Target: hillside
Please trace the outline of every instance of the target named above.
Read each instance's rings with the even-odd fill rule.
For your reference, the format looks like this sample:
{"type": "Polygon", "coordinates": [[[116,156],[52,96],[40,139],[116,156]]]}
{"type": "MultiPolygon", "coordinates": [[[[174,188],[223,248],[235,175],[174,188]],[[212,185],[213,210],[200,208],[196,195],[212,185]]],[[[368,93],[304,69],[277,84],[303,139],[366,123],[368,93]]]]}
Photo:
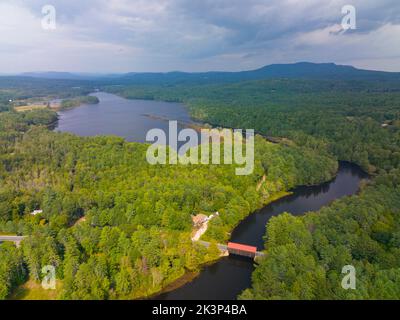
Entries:
{"type": "Polygon", "coordinates": [[[339,65],[332,63],[321,63],[300,62],[292,64],[276,64],[268,65],[258,69],[246,71],[234,72],[223,72],[215,71],[194,73],[174,71],[175,72],[158,73],[144,72],[146,73],[134,72],[123,74],[102,75],[88,74],[79,74],[59,72],[36,72],[26,73],[21,76],[48,79],[89,80],[109,83],[129,84],[190,84],[235,82],[249,80],[255,80],[279,78],[302,79],[325,79],[348,80],[400,80],[400,73],[366,70],[358,69],[351,66],[339,65]]]}

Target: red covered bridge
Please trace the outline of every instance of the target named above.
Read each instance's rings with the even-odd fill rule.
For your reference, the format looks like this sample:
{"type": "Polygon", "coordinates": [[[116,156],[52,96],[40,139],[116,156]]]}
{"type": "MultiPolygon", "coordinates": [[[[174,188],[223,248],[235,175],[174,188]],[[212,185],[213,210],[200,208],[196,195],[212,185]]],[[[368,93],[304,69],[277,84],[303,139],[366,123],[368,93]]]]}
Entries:
{"type": "MultiPolygon", "coordinates": [[[[223,252],[227,252],[230,254],[238,255],[252,258],[265,256],[263,252],[257,251],[257,248],[253,246],[245,245],[237,243],[229,242],[228,245],[220,244],[216,246],[223,252]]],[[[198,243],[208,248],[211,244],[209,242],[198,240],[200,241],[195,241],[198,243]]]]}
{"type": "Polygon", "coordinates": [[[229,242],[227,248],[228,252],[231,254],[233,254],[253,258],[256,256],[257,252],[257,248],[253,246],[245,245],[237,243],[231,242],[229,242]]]}

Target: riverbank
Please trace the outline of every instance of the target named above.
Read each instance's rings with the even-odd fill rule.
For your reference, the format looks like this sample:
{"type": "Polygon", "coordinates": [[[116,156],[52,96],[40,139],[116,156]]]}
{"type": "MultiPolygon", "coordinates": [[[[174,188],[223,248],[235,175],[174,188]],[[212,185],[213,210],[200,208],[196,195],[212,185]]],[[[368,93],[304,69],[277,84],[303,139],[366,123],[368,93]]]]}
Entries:
{"type": "Polygon", "coordinates": [[[70,99],[65,99],[61,101],[57,109],[54,110],[59,111],[64,111],[81,106],[85,104],[93,105],[95,104],[99,104],[100,102],[99,98],[95,96],[91,95],[87,95],[89,96],[83,96],[70,99]]]}
{"type": "MultiPolygon", "coordinates": [[[[148,129],[158,126],[161,128],[166,125],[162,119],[151,117],[143,117],[144,112],[150,112],[154,114],[158,111],[163,117],[167,114],[170,119],[178,119],[177,115],[182,116],[182,105],[174,105],[159,103],[155,104],[141,101],[128,101],[110,94],[98,93],[101,103],[94,108],[87,106],[63,113],[61,122],[62,128],[57,130],[72,132],[79,135],[88,136],[102,134],[115,134],[122,137],[130,136],[132,140],[140,140],[140,135],[148,129]]],[[[254,216],[257,212],[250,213],[256,208],[253,201],[253,206],[249,206],[244,210],[232,217],[226,225],[218,230],[223,237],[231,235],[235,233],[235,229],[241,225],[249,217],[254,216]]],[[[281,198],[290,197],[291,192],[285,191],[267,197],[268,193],[262,194],[264,188],[260,188],[263,182],[261,182],[258,195],[254,195],[254,199],[260,208],[267,206],[281,198]]],[[[179,288],[188,282],[188,277],[183,276],[175,280],[169,279],[163,284],[167,287],[173,283],[179,284],[179,288]]],[[[199,264],[195,263],[202,271],[195,279],[201,277],[203,270],[208,268],[209,264],[199,264]]],[[[256,190],[260,181],[258,178],[251,186],[256,190]]],[[[333,165],[328,175],[333,177],[334,173],[333,165]]],[[[261,223],[262,229],[262,236],[265,232],[265,223],[261,223]]],[[[220,259],[210,265],[218,264],[221,261],[225,261],[228,259],[220,259]]],[[[185,270],[181,270],[173,276],[180,276],[185,270]]],[[[325,180],[329,178],[326,176],[313,180],[325,180]]],[[[214,237],[223,243],[222,237],[214,237]]],[[[210,224],[210,229],[215,226],[210,224]]],[[[242,242],[246,244],[251,244],[244,241],[242,242]]],[[[293,169],[293,173],[298,172],[293,169]]],[[[159,285],[156,289],[161,289],[159,285]]],[[[225,206],[223,202],[221,207],[225,206]]],[[[284,175],[284,171],[280,174],[284,175]]],[[[233,206],[232,210],[236,210],[233,206]]],[[[261,235],[258,239],[262,239],[261,235]]],[[[244,264],[248,264],[247,260],[244,264]]],[[[283,150],[282,153],[287,152],[283,150]]]]}
{"type": "MultiPolygon", "coordinates": [[[[222,254],[218,259],[204,263],[199,266],[199,271],[195,272],[187,272],[181,277],[177,279],[168,285],[158,292],[150,296],[148,299],[157,299],[158,296],[175,290],[180,288],[190,283],[198,277],[205,268],[210,266],[216,263],[222,259],[226,257],[226,255],[222,254]]],[[[285,197],[290,196],[293,192],[288,192],[284,191],[286,192],[281,192],[277,193],[269,198],[269,201],[265,202],[260,209],[271,204],[276,201],[285,197]]],[[[237,222],[239,223],[232,229],[232,233],[237,226],[244,220],[237,222]]],[[[250,215],[255,213],[253,211],[250,215]]]]}
{"type": "MultiPolygon", "coordinates": [[[[328,205],[333,201],[342,197],[356,194],[359,190],[360,184],[368,175],[357,166],[349,163],[341,162],[335,179],[317,186],[299,187],[293,190],[289,195],[278,197],[260,210],[247,216],[233,231],[231,235],[231,241],[242,243],[264,248],[264,237],[266,230],[266,226],[270,218],[289,211],[294,216],[303,215],[308,212],[318,211],[323,207],[328,205]]],[[[165,300],[194,299],[199,300],[206,299],[211,300],[216,299],[235,300],[242,291],[250,287],[252,274],[255,269],[253,260],[237,258],[232,256],[218,259],[215,263],[203,267],[199,275],[175,289],[166,293],[160,293],[155,299],[165,300]]]]}

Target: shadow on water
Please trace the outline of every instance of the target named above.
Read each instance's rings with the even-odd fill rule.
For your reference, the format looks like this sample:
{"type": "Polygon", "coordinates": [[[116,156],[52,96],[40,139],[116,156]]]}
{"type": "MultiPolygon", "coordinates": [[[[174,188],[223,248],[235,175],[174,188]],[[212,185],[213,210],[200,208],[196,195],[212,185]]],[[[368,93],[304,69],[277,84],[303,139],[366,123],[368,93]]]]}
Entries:
{"type": "MultiPolygon", "coordinates": [[[[368,175],[357,166],[346,162],[341,162],[338,173],[335,179],[331,181],[318,186],[306,187],[300,187],[293,190],[293,194],[283,198],[269,205],[249,216],[238,225],[232,233],[231,240],[237,242],[250,245],[257,246],[259,250],[264,248],[263,238],[265,231],[265,226],[271,217],[278,215],[284,212],[289,212],[295,215],[301,215],[309,211],[315,211],[339,198],[357,193],[360,181],[368,178],[368,175]]],[[[254,270],[254,262],[250,259],[230,256],[223,258],[214,264],[206,267],[201,271],[200,275],[191,282],[170,292],[161,294],[154,299],[163,300],[193,300],[197,299],[202,300],[210,299],[215,300],[234,300],[245,289],[251,286],[251,275],[254,270]]]]}

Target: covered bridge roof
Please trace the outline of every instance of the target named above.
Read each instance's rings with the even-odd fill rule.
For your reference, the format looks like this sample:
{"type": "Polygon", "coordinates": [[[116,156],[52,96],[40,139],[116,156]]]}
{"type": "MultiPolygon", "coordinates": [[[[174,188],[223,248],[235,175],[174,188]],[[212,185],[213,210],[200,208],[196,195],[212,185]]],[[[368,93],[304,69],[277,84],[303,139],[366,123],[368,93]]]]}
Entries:
{"type": "Polygon", "coordinates": [[[230,242],[228,244],[228,250],[230,249],[239,250],[247,252],[255,253],[257,252],[257,248],[253,246],[250,246],[236,243],[230,242]]]}

